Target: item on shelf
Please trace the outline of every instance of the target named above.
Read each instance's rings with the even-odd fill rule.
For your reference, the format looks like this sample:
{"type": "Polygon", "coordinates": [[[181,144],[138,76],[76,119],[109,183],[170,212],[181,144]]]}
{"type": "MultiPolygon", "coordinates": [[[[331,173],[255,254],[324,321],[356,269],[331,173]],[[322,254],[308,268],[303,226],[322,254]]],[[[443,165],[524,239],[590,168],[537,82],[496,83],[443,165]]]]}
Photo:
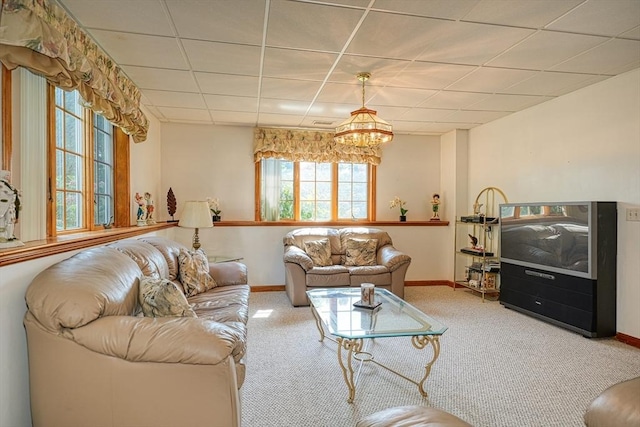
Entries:
{"type": "Polygon", "coordinates": [[[493,257],[495,253],[487,251],[483,249],[469,248],[461,248],[460,251],[467,254],[481,256],[489,257],[493,257]]]}
{"type": "Polygon", "coordinates": [[[170,187],[167,194],[167,204],[168,212],[172,219],[167,222],[179,222],[173,218],[176,211],[177,207],[177,201],[175,196],[171,187],[170,187]]]}
{"type": "Polygon", "coordinates": [[[434,193],[431,201],[433,214],[431,219],[430,220],[438,221],[440,220],[439,213],[439,207],[440,203],[441,203],[439,194],[435,193],[434,193]]]}

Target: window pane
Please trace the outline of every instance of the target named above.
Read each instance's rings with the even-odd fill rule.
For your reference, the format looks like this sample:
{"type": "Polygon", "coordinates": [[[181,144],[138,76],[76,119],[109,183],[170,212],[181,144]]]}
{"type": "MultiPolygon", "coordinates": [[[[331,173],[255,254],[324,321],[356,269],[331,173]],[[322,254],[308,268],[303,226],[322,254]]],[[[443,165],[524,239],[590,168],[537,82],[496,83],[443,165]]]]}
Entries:
{"type": "Polygon", "coordinates": [[[351,218],[351,203],[349,202],[339,202],[338,205],[338,217],[341,218],[351,218]]]}
{"type": "Polygon", "coordinates": [[[353,164],[353,181],[356,182],[368,182],[368,168],[366,164],[353,164]]]}
{"type": "Polygon", "coordinates": [[[353,186],[353,200],[356,201],[367,201],[367,191],[368,187],[366,183],[365,184],[359,183],[354,183],[353,186]]]}
{"type": "Polygon", "coordinates": [[[331,181],[332,177],[332,165],[329,163],[318,163],[316,167],[316,178],[314,178],[318,181],[331,181]]]}
{"type": "Polygon", "coordinates": [[[303,201],[300,203],[301,209],[301,220],[306,221],[310,221],[315,219],[315,202],[311,202],[303,201]]]}
{"type": "Polygon", "coordinates": [[[83,137],[82,126],[82,122],[77,118],[69,114],[65,114],[65,149],[72,152],[81,153],[83,152],[82,147],[83,146],[82,141],[83,137]]]}
{"type": "Polygon", "coordinates": [[[64,91],[64,108],[68,111],[78,116],[82,116],[82,108],[79,102],[79,97],[78,92],[74,90],[69,92],[64,91]]]}
{"type": "Polygon", "coordinates": [[[77,191],[82,190],[82,178],[83,174],[82,161],[81,157],[70,153],[66,153],[65,158],[65,190],[75,190],[77,191]]]}
{"type": "Polygon", "coordinates": [[[313,201],[316,199],[315,194],[315,183],[313,182],[301,182],[300,185],[300,199],[306,201],[313,201]]]}
{"type": "Polygon", "coordinates": [[[332,186],[330,182],[318,182],[316,185],[316,199],[318,200],[329,201],[333,198],[331,196],[332,190],[332,186]]]}
{"type": "Polygon", "coordinates": [[[67,193],[65,198],[66,202],[65,210],[66,216],[66,229],[76,229],[81,228],[83,222],[82,219],[82,207],[83,207],[80,193],[67,193]]]}
{"type": "Polygon", "coordinates": [[[317,209],[316,216],[316,220],[323,221],[331,220],[331,202],[329,201],[321,201],[323,202],[318,202],[316,208],[317,209]]]}
{"type": "Polygon", "coordinates": [[[338,200],[341,201],[350,201],[352,198],[352,187],[350,183],[348,183],[340,182],[338,186],[338,200]]]}
{"type": "Polygon", "coordinates": [[[367,207],[367,202],[354,202],[352,206],[353,212],[353,218],[358,219],[364,219],[368,217],[367,212],[368,212],[367,207]]]}
{"type": "Polygon", "coordinates": [[[339,163],[341,164],[338,164],[338,177],[339,181],[351,181],[352,177],[352,164],[343,163],[339,163]]]}
{"type": "Polygon", "coordinates": [[[62,148],[64,145],[64,134],[63,130],[65,129],[64,124],[64,113],[61,109],[56,109],[55,113],[56,127],[55,131],[56,139],[56,147],[62,148]]]}
{"type": "Polygon", "coordinates": [[[59,231],[64,229],[64,192],[60,191],[56,191],[56,229],[59,231]]]}
{"type": "Polygon", "coordinates": [[[111,223],[112,215],[112,206],[113,204],[111,198],[105,195],[96,196],[95,206],[94,210],[95,224],[98,225],[111,223]]]}
{"type": "Polygon", "coordinates": [[[286,161],[282,160],[280,161],[281,173],[281,178],[282,180],[293,181],[294,177],[294,163],[290,161],[286,161]]]}
{"type": "Polygon", "coordinates": [[[56,189],[60,189],[64,188],[64,152],[60,150],[56,150],[56,189]]]}
{"type": "Polygon", "coordinates": [[[55,89],[55,103],[56,105],[61,107],[64,108],[64,95],[65,91],[57,87],[55,89]]]}
{"type": "Polygon", "coordinates": [[[300,162],[300,181],[314,181],[316,178],[316,164],[311,162],[300,162]]]}

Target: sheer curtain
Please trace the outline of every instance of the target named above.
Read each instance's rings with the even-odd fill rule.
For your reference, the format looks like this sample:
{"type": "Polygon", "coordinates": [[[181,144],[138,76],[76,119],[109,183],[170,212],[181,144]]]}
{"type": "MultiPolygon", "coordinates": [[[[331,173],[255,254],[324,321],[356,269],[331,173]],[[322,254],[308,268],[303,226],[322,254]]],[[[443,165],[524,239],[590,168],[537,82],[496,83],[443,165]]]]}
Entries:
{"type": "Polygon", "coordinates": [[[279,159],[271,158],[267,158],[262,160],[261,177],[261,219],[268,221],[275,221],[279,220],[279,207],[280,187],[281,171],[279,159]]]}

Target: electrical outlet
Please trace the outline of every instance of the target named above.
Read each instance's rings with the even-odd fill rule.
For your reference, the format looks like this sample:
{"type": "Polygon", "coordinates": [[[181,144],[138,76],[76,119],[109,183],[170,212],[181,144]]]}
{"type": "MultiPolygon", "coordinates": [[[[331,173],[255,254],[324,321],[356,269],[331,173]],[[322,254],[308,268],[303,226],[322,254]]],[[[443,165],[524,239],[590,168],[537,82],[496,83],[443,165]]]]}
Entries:
{"type": "Polygon", "coordinates": [[[627,208],[626,211],[626,220],[629,221],[640,221],[640,209],[634,208],[627,208]]]}

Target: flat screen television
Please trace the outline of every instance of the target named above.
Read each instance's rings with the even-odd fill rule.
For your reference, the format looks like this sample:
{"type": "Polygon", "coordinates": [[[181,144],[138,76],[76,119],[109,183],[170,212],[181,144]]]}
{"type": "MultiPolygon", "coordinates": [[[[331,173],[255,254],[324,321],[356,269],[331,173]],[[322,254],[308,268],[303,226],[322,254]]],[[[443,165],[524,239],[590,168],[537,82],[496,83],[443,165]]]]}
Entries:
{"type": "Polygon", "coordinates": [[[500,205],[500,216],[501,232],[500,237],[501,261],[535,269],[591,279],[597,278],[595,255],[597,202],[567,202],[565,203],[509,203],[500,205]]]}

